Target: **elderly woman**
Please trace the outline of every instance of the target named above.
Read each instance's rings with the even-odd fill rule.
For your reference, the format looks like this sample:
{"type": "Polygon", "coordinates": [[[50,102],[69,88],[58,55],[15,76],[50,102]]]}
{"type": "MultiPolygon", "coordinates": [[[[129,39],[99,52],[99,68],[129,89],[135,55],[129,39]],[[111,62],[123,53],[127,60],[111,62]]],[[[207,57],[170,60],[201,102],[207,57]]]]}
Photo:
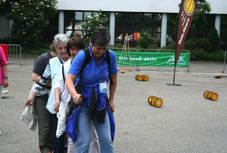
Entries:
{"type": "MultiPolygon", "coordinates": [[[[58,125],[56,135],[57,137],[61,136],[64,132],[65,130],[65,126],[66,118],[68,110],[68,103],[71,97],[67,90],[65,86],[65,77],[68,72],[71,65],[72,61],[77,54],[83,49],[84,49],[85,45],[83,39],[78,37],[72,37],[67,43],[67,51],[71,58],[63,65],[61,71],[60,69],[58,80],[55,85],[55,110],[58,111],[57,118],[58,116],[58,125]]],[[[91,141],[89,153],[99,153],[99,148],[97,135],[94,130],[94,128],[92,128],[92,141],[91,141]]],[[[68,145],[67,152],[70,153],[75,153],[75,145],[70,137],[68,137],[68,145]]]]}
{"type": "Polygon", "coordinates": [[[50,59],[49,63],[46,68],[39,83],[39,85],[47,85],[49,80],[51,80],[51,88],[49,94],[48,101],[46,107],[48,111],[52,114],[51,116],[52,132],[53,152],[56,153],[64,153],[64,137],[66,136],[62,135],[61,137],[57,138],[56,135],[57,124],[58,120],[56,114],[57,113],[54,109],[55,107],[54,88],[55,85],[58,79],[58,75],[60,70],[61,70],[63,64],[69,59],[69,54],[68,56],[66,47],[68,39],[64,34],[63,34],[58,34],[54,36],[53,45],[56,50],[57,56],[51,59],[50,59]]]}
{"type": "Polygon", "coordinates": [[[26,105],[32,105],[34,100],[34,107],[36,111],[38,117],[39,133],[39,141],[40,149],[41,153],[49,153],[53,151],[55,153],[64,153],[64,136],[57,138],[56,137],[57,120],[56,113],[54,110],[54,103],[55,105],[54,96],[54,86],[58,78],[58,74],[62,64],[69,59],[69,57],[66,51],[66,46],[68,39],[64,34],[57,34],[54,38],[53,42],[51,46],[51,51],[41,55],[37,60],[34,67],[33,74],[33,79],[35,82],[32,88],[31,93],[29,97],[26,102],[26,105]],[[46,109],[42,108],[46,106],[46,109]]]}
{"type": "Polygon", "coordinates": [[[117,80],[117,69],[115,53],[107,48],[109,43],[109,36],[106,28],[102,27],[98,27],[94,33],[91,39],[91,44],[86,51],[80,51],[75,58],[72,63],[69,71],[66,77],[66,86],[68,90],[72,97],[74,103],[79,106],[80,112],[78,116],[78,121],[77,126],[78,130],[78,134],[76,142],[76,149],[77,153],[88,153],[91,139],[91,122],[93,123],[98,135],[101,153],[113,153],[113,134],[111,133],[111,129],[113,133],[114,128],[113,123],[113,119],[111,122],[110,117],[114,114],[111,114],[110,110],[114,111],[115,107],[114,98],[116,88],[117,80]],[[82,90],[80,91],[76,90],[73,83],[79,77],[77,86],[82,90]],[[107,92],[109,88],[109,99],[107,96],[107,92]]]}

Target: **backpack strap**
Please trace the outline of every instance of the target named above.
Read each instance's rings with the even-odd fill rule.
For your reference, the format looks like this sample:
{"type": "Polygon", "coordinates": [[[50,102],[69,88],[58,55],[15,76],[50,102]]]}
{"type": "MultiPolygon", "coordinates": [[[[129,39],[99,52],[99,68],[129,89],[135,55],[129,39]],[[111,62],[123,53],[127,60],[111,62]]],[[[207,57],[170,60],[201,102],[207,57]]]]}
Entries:
{"type": "Polygon", "coordinates": [[[62,64],[62,74],[64,82],[65,84],[65,77],[64,68],[64,64],[62,64]]]}
{"type": "MultiPolygon", "coordinates": [[[[64,84],[66,79],[65,78],[65,74],[64,70],[65,68],[64,69],[65,64],[62,64],[62,75],[64,82],[64,84]]],[[[72,61],[70,58],[71,61],[70,66],[72,62],[72,61]]],[[[76,81],[75,79],[74,83],[74,85],[76,81]]]]}
{"type": "MultiPolygon", "coordinates": [[[[86,49],[85,51],[84,49],[85,57],[84,62],[79,74],[82,75],[82,73],[85,67],[91,60],[91,56],[89,50],[90,49],[86,49]]],[[[111,78],[110,73],[111,62],[110,57],[109,50],[107,50],[106,53],[105,61],[107,62],[109,75],[109,78],[111,85],[113,82],[111,78]]]]}
{"type": "Polygon", "coordinates": [[[91,58],[90,53],[88,49],[86,49],[85,51],[84,49],[85,57],[82,68],[81,67],[80,74],[81,74],[85,67],[91,60],[91,58]]]}
{"type": "Polygon", "coordinates": [[[58,56],[58,58],[61,64],[65,64],[64,63],[58,56]]]}
{"type": "Polygon", "coordinates": [[[90,54],[88,49],[84,50],[83,50],[85,54],[85,58],[81,69],[79,75],[82,76],[82,73],[86,65],[90,62],[91,58],[90,54]]]}
{"type": "Polygon", "coordinates": [[[105,61],[107,62],[108,68],[109,78],[111,85],[113,83],[112,79],[110,75],[111,59],[110,58],[109,50],[107,50],[106,53],[105,61]]]}

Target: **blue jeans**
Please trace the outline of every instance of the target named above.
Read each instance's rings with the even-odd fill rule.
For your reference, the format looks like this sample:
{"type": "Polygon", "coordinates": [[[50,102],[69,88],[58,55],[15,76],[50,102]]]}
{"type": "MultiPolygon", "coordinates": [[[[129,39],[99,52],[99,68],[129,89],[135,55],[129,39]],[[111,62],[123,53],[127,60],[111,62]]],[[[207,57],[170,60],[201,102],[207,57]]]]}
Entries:
{"type": "MultiPolygon", "coordinates": [[[[82,107],[81,110],[79,117],[78,124],[78,137],[76,143],[76,153],[88,153],[91,140],[91,120],[89,112],[87,108],[82,107]]],[[[110,126],[108,114],[106,112],[105,121],[104,123],[100,123],[98,122],[94,119],[93,123],[98,135],[99,140],[100,148],[101,153],[113,153],[113,144],[111,139],[110,126]]]]}

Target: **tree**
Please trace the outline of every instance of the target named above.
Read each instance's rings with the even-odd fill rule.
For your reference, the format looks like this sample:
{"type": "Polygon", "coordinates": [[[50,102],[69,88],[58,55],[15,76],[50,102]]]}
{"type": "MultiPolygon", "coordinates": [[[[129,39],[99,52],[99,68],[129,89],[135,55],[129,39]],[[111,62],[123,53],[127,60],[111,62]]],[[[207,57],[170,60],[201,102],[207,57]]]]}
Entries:
{"type": "MultiPolygon", "coordinates": [[[[216,42],[220,39],[217,39],[216,35],[212,37],[210,33],[215,34],[214,25],[213,20],[214,22],[213,16],[208,14],[211,10],[210,4],[205,0],[197,0],[197,8],[196,13],[194,17],[188,34],[187,37],[185,45],[186,45],[186,49],[195,49],[212,50],[209,48],[217,49],[219,42],[216,42]],[[210,44],[213,43],[213,47],[209,47],[209,43],[210,44]]],[[[176,40],[177,34],[178,20],[179,14],[175,15],[173,14],[169,16],[168,23],[169,24],[168,29],[168,35],[174,40],[176,40]]]]}
{"type": "Polygon", "coordinates": [[[208,46],[208,51],[212,51],[210,52],[214,51],[217,51],[219,47],[220,43],[220,40],[216,29],[214,27],[210,29],[208,36],[209,45],[208,46]]]}
{"type": "Polygon", "coordinates": [[[196,13],[192,22],[192,23],[188,36],[190,38],[198,37],[201,38],[207,37],[210,29],[214,26],[213,25],[209,23],[208,16],[207,14],[211,11],[210,4],[204,0],[197,0],[197,8],[196,13]]]}
{"type": "MultiPolygon", "coordinates": [[[[210,4],[204,0],[197,0],[197,8],[196,13],[194,17],[188,34],[187,39],[193,38],[194,37],[198,38],[199,37],[203,37],[207,36],[209,29],[210,28],[207,28],[212,26],[209,22],[207,14],[211,11],[210,4]]],[[[173,40],[176,40],[178,23],[179,14],[176,15],[172,14],[170,16],[169,14],[168,25],[169,23],[168,30],[168,35],[172,37],[173,40]]],[[[179,6],[180,8],[180,3],[179,6]]]]}
{"type": "Polygon", "coordinates": [[[221,42],[220,47],[225,50],[227,47],[227,15],[222,15],[222,20],[221,18],[222,23],[221,27],[222,31],[221,29],[220,40],[221,42]]]}
{"type": "Polygon", "coordinates": [[[219,49],[220,40],[216,30],[214,27],[214,16],[208,14],[211,10],[210,4],[204,0],[198,0],[197,3],[197,8],[195,16],[192,23],[191,28],[188,35],[188,39],[191,40],[197,40],[197,45],[195,42],[194,46],[199,46],[200,43],[202,47],[199,48],[201,49],[212,52],[217,51],[218,47],[219,49]],[[204,43],[204,44],[201,43],[205,42],[204,43]]]}
{"type": "Polygon", "coordinates": [[[100,11],[98,12],[94,15],[92,16],[88,16],[87,19],[84,20],[82,24],[82,27],[85,32],[85,33],[84,37],[89,39],[93,33],[94,29],[99,26],[105,26],[105,28],[108,24],[108,19],[107,15],[103,12],[100,11]]]}
{"type": "Polygon", "coordinates": [[[153,48],[155,46],[154,43],[154,38],[151,36],[151,32],[148,30],[146,30],[140,33],[140,39],[138,41],[138,45],[142,48],[153,48]]]}
{"type": "Polygon", "coordinates": [[[6,11],[4,15],[5,15],[11,20],[13,20],[13,25],[11,33],[12,37],[13,38],[17,40],[21,43],[24,44],[29,44],[41,40],[44,32],[49,24],[49,20],[53,17],[56,11],[56,0],[4,0],[6,1],[0,3],[0,8],[5,8],[6,11]]]}
{"type": "Polygon", "coordinates": [[[18,0],[0,0],[0,15],[4,16],[10,13],[11,9],[11,5],[14,3],[20,1],[18,0]]]}

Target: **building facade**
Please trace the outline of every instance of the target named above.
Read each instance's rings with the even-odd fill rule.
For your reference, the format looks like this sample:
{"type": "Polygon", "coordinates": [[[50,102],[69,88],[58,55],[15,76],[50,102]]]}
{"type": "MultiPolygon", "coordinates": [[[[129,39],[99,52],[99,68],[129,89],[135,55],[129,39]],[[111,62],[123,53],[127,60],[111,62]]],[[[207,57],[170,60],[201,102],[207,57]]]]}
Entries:
{"type": "MultiPolygon", "coordinates": [[[[166,45],[167,33],[167,28],[168,14],[175,13],[179,13],[179,5],[182,0],[142,0],[138,1],[132,0],[107,0],[109,1],[103,0],[96,0],[98,1],[90,0],[58,0],[57,8],[59,11],[59,33],[63,33],[65,29],[64,20],[64,12],[70,10],[86,12],[104,11],[110,13],[109,21],[110,21],[109,25],[110,35],[111,41],[110,39],[110,44],[114,45],[115,35],[115,17],[116,13],[122,12],[155,13],[161,13],[161,38],[160,47],[164,47],[166,45]]],[[[207,0],[211,7],[211,14],[215,15],[215,27],[220,37],[221,27],[221,15],[227,14],[227,1],[223,0],[207,0]]]]}

